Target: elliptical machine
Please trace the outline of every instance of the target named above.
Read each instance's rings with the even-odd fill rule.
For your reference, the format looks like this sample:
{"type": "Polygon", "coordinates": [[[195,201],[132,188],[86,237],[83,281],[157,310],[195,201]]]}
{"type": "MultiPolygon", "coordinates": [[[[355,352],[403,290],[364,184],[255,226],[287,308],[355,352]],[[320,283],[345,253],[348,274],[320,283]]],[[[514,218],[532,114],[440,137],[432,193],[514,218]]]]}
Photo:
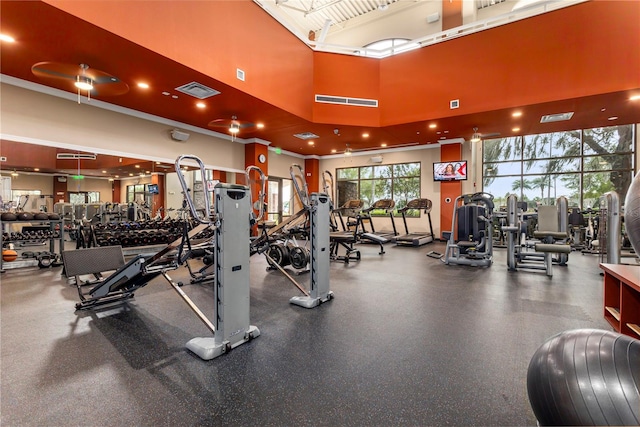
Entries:
{"type": "Polygon", "coordinates": [[[494,206],[492,194],[481,192],[458,196],[455,200],[451,229],[445,253],[441,261],[448,265],[453,264],[490,267],[492,263],[493,237],[493,225],[492,217],[494,206]],[[456,229],[458,238],[455,239],[456,229]]]}

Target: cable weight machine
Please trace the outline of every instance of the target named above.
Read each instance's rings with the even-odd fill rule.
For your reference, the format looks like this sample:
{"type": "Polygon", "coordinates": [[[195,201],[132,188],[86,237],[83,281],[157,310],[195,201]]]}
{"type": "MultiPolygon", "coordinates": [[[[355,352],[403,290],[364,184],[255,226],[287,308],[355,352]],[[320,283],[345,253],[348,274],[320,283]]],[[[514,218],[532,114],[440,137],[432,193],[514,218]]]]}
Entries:
{"type": "Polygon", "coordinates": [[[166,278],[213,334],[213,337],[199,337],[191,339],[186,345],[188,349],[204,360],[209,360],[221,355],[242,344],[260,335],[259,329],[250,324],[249,314],[250,310],[249,249],[249,230],[253,220],[250,203],[251,199],[249,188],[240,185],[219,183],[213,188],[214,204],[212,213],[208,192],[211,190],[205,186],[204,213],[198,211],[190,194],[188,186],[182,174],[181,166],[182,160],[189,159],[198,163],[203,179],[207,176],[204,165],[198,157],[191,155],[182,155],[175,161],[175,168],[189,208],[194,219],[201,224],[215,227],[214,250],[213,260],[215,275],[214,286],[215,312],[215,322],[211,322],[171,279],[165,274],[166,278]]]}

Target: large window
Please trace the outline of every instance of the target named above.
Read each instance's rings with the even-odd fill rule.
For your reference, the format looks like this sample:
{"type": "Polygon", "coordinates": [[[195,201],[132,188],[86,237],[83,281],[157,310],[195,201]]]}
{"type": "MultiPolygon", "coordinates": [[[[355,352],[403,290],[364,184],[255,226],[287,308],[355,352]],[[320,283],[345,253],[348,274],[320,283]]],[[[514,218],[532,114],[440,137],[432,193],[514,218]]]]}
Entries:
{"type": "MultiPolygon", "coordinates": [[[[420,184],[421,166],[420,162],[356,167],[337,169],[337,194],[338,206],[342,206],[346,201],[356,199],[362,200],[366,209],[376,201],[382,199],[394,199],[396,210],[405,206],[408,201],[420,197],[420,184]]],[[[384,214],[384,212],[372,212],[372,214],[384,214]]]]}
{"type": "Polygon", "coordinates": [[[568,199],[570,206],[576,206],[585,209],[598,206],[600,196],[609,191],[615,191],[624,199],[632,179],[634,150],[634,127],[630,125],[620,126],[496,139],[485,141],[483,147],[483,190],[493,194],[497,205],[505,205],[508,194],[516,194],[519,200],[527,201],[531,204],[554,204],[557,197],[564,196],[568,199]]]}

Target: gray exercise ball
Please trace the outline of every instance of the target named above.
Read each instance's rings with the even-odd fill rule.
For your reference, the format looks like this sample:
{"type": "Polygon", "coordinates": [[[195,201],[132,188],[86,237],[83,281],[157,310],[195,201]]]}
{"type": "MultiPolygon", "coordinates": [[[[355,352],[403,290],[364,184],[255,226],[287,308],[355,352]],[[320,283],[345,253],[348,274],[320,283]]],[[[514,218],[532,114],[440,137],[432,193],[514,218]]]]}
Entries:
{"type": "Polygon", "coordinates": [[[625,229],[635,253],[640,255],[640,173],[638,173],[628,189],[625,200],[624,209],[624,217],[625,229]]]}
{"type": "Polygon", "coordinates": [[[536,351],[530,362],[527,375],[527,388],[530,403],[539,424],[544,426],[557,425],[640,425],[640,340],[614,332],[592,329],[577,329],[563,332],[552,337],[536,351]]]}

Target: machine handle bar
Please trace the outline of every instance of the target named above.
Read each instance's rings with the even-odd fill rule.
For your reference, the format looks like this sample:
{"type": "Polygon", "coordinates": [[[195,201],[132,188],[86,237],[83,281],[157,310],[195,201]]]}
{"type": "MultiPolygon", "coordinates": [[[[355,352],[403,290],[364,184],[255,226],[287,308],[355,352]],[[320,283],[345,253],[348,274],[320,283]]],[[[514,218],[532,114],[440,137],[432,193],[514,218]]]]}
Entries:
{"type": "Polygon", "coordinates": [[[305,180],[303,168],[297,164],[292,164],[290,167],[290,175],[292,179],[296,192],[302,203],[305,209],[310,209],[310,203],[308,191],[308,187],[305,180]],[[299,180],[301,181],[304,188],[301,190],[299,180]],[[297,168],[298,173],[294,172],[297,168]]]}
{"type": "Polygon", "coordinates": [[[207,188],[206,187],[206,172],[204,164],[197,156],[185,154],[178,157],[175,162],[175,168],[183,191],[185,200],[186,200],[193,218],[199,223],[204,224],[211,225],[212,221],[210,217],[210,202],[207,188]],[[204,199],[205,205],[205,216],[201,215],[197,210],[192,197],[189,193],[189,189],[183,174],[182,176],[181,164],[184,159],[190,159],[195,161],[199,166],[205,186],[205,195],[204,199]]]}

